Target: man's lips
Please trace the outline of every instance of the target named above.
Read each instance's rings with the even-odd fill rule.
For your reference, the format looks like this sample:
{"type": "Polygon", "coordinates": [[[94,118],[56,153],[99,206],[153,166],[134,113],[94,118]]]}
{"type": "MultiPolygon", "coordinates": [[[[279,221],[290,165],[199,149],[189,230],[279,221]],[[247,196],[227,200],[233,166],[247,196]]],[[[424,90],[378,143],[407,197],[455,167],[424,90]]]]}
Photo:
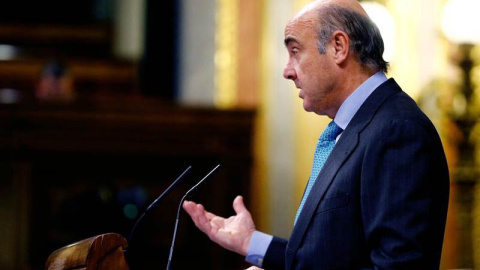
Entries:
{"type": "Polygon", "coordinates": [[[298,90],[299,88],[299,94],[298,94],[301,99],[303,99],[302,90],[301,86],[294,81],[295,86],[298,90]]]}

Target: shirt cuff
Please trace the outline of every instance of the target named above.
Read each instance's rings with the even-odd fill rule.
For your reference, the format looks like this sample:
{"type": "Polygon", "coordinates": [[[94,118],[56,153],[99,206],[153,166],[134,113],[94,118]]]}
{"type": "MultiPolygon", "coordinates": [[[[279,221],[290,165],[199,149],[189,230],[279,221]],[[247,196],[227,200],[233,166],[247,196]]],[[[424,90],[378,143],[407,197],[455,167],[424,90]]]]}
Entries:
{"type": "Polygon", "coordinates": [[[245,260],[248,262],[253,264],[259,267],[262,267],[265,254],[273,238],[273,236],[258,231],[254,231],[250,240],[250,242],[247,255],[245,260]]]}

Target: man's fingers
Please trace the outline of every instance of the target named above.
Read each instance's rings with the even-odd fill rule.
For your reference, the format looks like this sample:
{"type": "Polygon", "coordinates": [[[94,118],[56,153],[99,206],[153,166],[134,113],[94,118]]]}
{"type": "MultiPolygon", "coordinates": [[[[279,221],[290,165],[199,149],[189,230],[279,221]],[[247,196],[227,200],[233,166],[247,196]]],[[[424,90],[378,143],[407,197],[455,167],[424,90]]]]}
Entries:
{"type": "Polygon", "coordinates": [[[197,227],[202,231],[206,233],[209,232],[210,228],[209,220],[206,216],[207,213],[204,208],[201,204],[197,204],[189,201],[185,201],[187,202],[184,202],[183,207],[187,213],[191,216],[192,220],[197,227]]]}
{"type": "Polygon", "coordinates": [[[206,212],[205,214],[207,219],[210,220],[211,220],[216,217],[216,215],[207,211],[206,212]]]}
{"type": "Polygon", "coordinates": [[[184,208],[191,217],[197,228],[203,232],[214,242],[229,250],[233,251],[245,256],[247,254],[249,241],[252,233],[255,227],[253,221],[249,212],[244,205],[243,199],[241,196],[237,196],[233,202],[233,208],[237,214],[228,218],[221,217],[207,211],[205,209],[202,205],[187,201],[183,205],[184,208]]]}
{"type": "Polygon", "coordinates": [[[183,204],[183,207],[186,212],[191,216],[193,215],[195,210],[196,210],[196,206],[195,203],[189,201],[185,201],[183,204]]]}
{"type": "Polygon", "coordinates": [[[197,227],[199,227],[203,232],[207,232],[210,228],[209,220],[206,215],[207,212],[205,210],[203,206],[204,205],[198,204],[196,206],[196,214],[197,212],[196,218],[197,222],[196,223],[197,227]]]}

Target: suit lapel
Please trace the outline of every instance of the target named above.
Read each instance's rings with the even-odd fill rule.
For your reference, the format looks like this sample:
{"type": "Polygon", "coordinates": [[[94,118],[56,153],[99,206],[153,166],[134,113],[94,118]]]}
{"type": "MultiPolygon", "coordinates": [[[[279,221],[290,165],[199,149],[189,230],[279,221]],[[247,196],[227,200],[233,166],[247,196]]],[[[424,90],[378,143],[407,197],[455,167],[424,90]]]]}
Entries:
{"type": "Polygon", "coordinates": [[[311,190],[298,219],[293,229],[286,251],[286,269],[290,269],[297,251],[318,205],[323,198],[328,188],[334,180],[335,176],[350,155],[357,147],[359,143],[359,135],[372,119],[378,109],[385,99],[401,90],[392,78],[390,79],[375,90],[367,99],[355,115],[341,136],[324,165],[311,190]]]}

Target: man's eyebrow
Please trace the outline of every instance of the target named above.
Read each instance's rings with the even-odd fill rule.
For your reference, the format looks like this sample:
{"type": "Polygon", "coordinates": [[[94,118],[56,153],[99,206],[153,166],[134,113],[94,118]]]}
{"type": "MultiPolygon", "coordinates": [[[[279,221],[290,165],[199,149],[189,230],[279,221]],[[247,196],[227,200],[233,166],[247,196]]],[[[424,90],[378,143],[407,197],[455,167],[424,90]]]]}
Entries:
{"type": "Polygon", "coordinates": [[[287,48],[288,46],[291,42],[297,42],[297,40],[295,38],[291,37],[287,37],[286,39],[285,37],[284,43],[287,48]]]}

